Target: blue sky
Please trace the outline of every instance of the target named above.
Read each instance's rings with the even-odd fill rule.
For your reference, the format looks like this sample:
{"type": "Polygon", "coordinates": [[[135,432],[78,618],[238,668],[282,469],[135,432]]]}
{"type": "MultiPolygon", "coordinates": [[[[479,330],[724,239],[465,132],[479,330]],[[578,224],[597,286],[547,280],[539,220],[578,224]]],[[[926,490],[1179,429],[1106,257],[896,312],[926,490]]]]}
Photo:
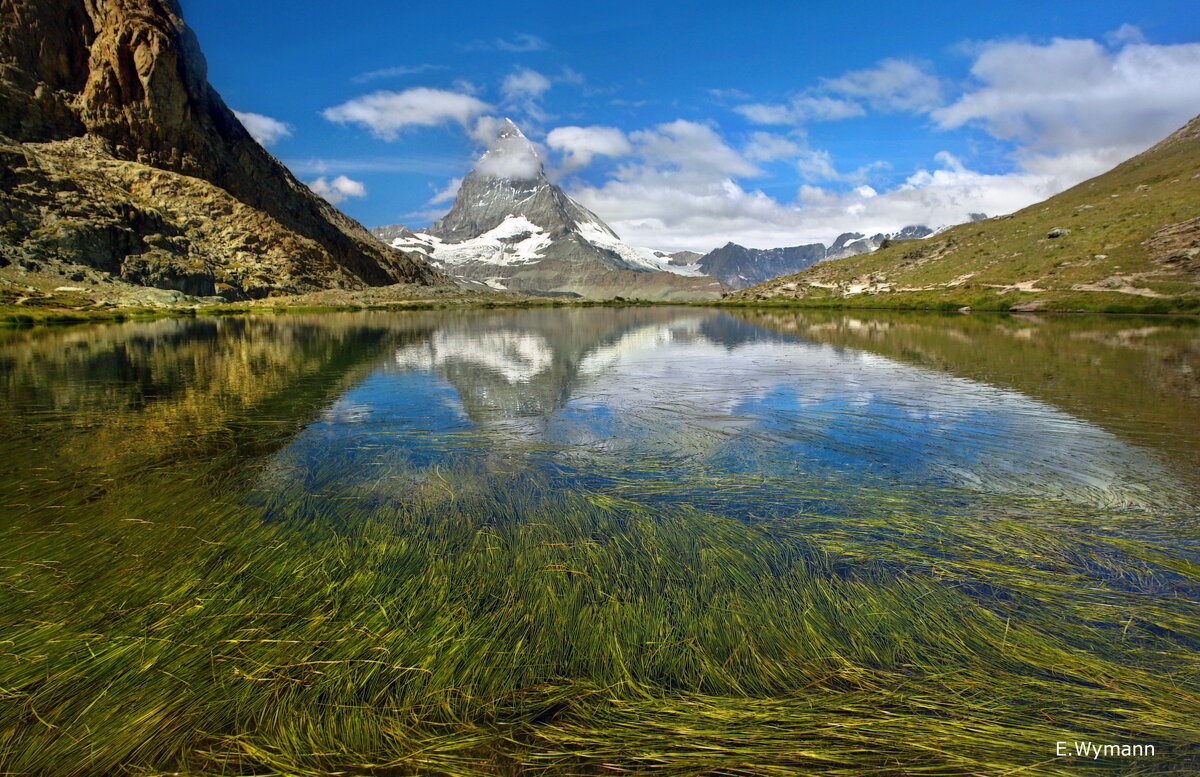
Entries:
{"type": "Polygon", "coordinates": [[[300,178],[367,226],[396,223],[424,227],[449,207],[455,185],[481,151],[496,117],[509,116],[541,147],[547,170],[565,189],[608,221],[627,242],[656,248],[708,250],[731,240],[758,248],[829,240],[842,231],[891,231],[913,222],[938,226],[965,220],[969,212],[1004,213],[1042,199],[1145,149],[1200,111],[1200,13],[1192,1],[973,4],[880,2],[855,4],[619,2],[580,4],[534,2],[440,3],[184,0],[184,12],[209,60],[209,79],[256,136],[300,178]]]}

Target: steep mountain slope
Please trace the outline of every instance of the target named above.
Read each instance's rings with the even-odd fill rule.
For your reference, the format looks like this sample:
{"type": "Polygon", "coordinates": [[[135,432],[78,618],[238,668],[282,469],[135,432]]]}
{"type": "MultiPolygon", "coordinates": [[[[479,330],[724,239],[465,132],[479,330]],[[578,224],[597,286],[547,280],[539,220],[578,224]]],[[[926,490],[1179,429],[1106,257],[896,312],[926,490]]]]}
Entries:
{"type": "Polygon", "coordinates": [[[653,299],[711,299],[721,295],[721,285],[693,267],[673,265],[669,255],[628,247],[599,217],[573,200],[547,179],[536,150],[513,123],[505,119],[493,142],[463,181],[449,213],[423,233],[412,233],[397,227],[378,228],[374,233],[402,250],[424,254],[436,266],[457,277],[487,284],[495,288],[532,293],[574,294],[597,298],[620,296],[653,299]]]}
{"type": "Polygon", "coordinates": [[[739,292],[734,298],[749,301],[798,301],[810,304],[849,304],[874,306],[971,307],[978,309],[1148,311],[1200,311],[1200,120],[1199,116],[1159,144],[1111,170],[1047,200],[1012,214],[958,226],[913,245],[899,244],[871,253],[831,262],[739,292]]]}
{"type": "Polygon", "coordinates": [[[229,298],[262,297],[274,292],[299,292],[330,287],[445,282],[421,260],[380,245],[366,230],[311,192],[253,140],[206,80],[206,63],[174,0],[3,0],[0,4],[0,265],[67,275],[82,281],[103,282],[117,276],[126,281],[202,295],[218,293],[229,298]]]}

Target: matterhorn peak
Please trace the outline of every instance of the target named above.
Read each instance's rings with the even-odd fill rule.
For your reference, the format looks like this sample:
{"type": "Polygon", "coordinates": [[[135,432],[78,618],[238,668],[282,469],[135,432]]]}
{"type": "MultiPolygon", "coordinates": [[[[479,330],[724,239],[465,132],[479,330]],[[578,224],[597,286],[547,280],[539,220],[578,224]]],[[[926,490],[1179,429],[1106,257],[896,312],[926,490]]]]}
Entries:
{"type": "Polygon", "coordinates": [[[673,266],[656,255],[627,246],[600,217],[572,199],[561,188],[546,178],[538,149],[510,119],[488,118],[483,126],[493,134],[489,147],[462,181],[450,211],[422,233],[388,233],[393,246],[425,254],[436,267],[464,280],[502,290],[601,297],[617,295],[643,298],[714,299],[721,293],[720,283],[692,268],[673,266]]]}
{"type": "Polygon", "coordinates": [[[497,133],[497,139],[512,137],[526,138],[516,124],[509,118],[505,117],[500,124],[497,133]]]}
{"type": "Polygon", "coordinates": [[[516,181],[536,181],[544,178],[543,163],[533,143],[527,139],[514,122],[505,117],[500,123],[495,138],[475,165],[473,172],[479,176],[486,178],[506,179],[516,181]]]}

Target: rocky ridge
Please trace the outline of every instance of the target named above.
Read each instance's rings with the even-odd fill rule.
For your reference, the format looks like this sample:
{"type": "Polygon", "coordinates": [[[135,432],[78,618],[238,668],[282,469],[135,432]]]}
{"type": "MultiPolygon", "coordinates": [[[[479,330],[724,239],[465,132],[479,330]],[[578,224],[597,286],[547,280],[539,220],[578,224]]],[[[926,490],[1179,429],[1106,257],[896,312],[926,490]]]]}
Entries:
{"type": "Polygon", "coordinates": [[[206,81],[206,62],[175,0],[6,0],[0,4],[0,266],[10,278],[27,273],[56,274],[82,284],[122,282],[174,290],[191,295],[242,299],[336,287],[353,288],[400,283],[428,284],[449,282],[420,259],[379,244],[363,227],[311,192],[253,139],[206,81]]]}

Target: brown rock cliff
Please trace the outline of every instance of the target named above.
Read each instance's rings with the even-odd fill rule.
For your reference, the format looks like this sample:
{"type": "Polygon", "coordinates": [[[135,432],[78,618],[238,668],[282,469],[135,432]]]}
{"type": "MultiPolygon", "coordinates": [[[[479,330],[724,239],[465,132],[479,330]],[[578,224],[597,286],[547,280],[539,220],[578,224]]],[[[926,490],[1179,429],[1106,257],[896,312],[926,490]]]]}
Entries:
{"type": "Polygon", "coordinates": [[[420,259],[382,245],[361,226],[312,193],[250,136],[206,80],[206,62],[175,0],[0,0],[0,163],[0,245],[0,264],[17,262],[34,269],[94,268],[134,282],[200,294],[218,292],[233,298],[334,287],[446,282],[420,259]]]}

